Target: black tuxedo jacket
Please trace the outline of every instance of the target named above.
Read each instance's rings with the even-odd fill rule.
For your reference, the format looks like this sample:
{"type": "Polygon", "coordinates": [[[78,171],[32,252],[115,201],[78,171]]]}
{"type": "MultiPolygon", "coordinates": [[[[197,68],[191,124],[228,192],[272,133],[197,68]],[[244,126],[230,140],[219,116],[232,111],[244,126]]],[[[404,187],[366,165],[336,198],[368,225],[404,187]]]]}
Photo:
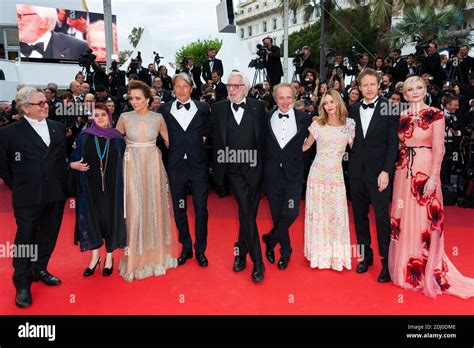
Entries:
{"type": "Polygon", "coordinates": [[[14,207],[26,207],[64,200],[66,199],[66,182],[68,172],[66,150],[65,126],[57,121],[47,120],[51,142],[48,147],[26,119],[22,118],[17,122],[0,129],[0,175],[8,186],[12,188],[13,192],[12,198],[14,207]]]}
{"type": "MultiPolygon", "coordinates": [[[[233,117],[233,114],[231,110],[231,102],[227,100],[223,101],[217,102],[212,105],[212,121],[213,143],[213,175],[217,186],[223,186],[226,168],[226,164],[217,160],[219,152],[224,151],[227,145],[227,130],[228,126],[227,122],[229,114],[233,117]]],[[[263,135],[266,116],[264,105],[261,101],[246,97],[246,108],[244,112],[252,119],[254,126],[257,144],[257,165],[251,169],[257,170],[257,176],[261,175],[263,167],[262,164],[262,158],[264,142],[263,135]]]]}
{"type": "Polygon", "coordinates": [[[42,58],[49,59],[78,60],[80,55],[86,52],[89,47],[87,42],[81,40],[66,34],[61,33],[51,32],[52,35],[44,54],[42,58]]]}
{"type": "Polygon", "coordinates": [[[226,100],[228,96],[227,88],[225,84],[221,81],[215,86],[215,100],[216,102],[224,100],[226,100]]]}
{"type": "Polygon", "coordinates": [[[396,65],[392,67],[391,71],[392,77],[392,84],[394,87],[396,83],[400,81],[405,81],[406,77],[409,72],[408,65],[405,59],[400,59],[398,63],[396,63],[396,65]]]}
{"type": "Polygon", "coordinates": [[[167,90],[163,89],[161,90],[163,91],[157,92],[157,95],[161,98],[161,102],[163,103],[167,103],[173,100],[173,97],[171,92],[167,90]]]}
{"type": "Polygon", "coordinates": [[[359,109],[362,102],[354,104],[350,109],[349,116],[355,120],[356,124],[356,128],[355,137],[351,152],[349,164],[349,177],[356,178],[368,177],[371,182],[375,180],[375,185],[377,178],[382,170],[392,175],[394,171],[394,165],[397,158],[398,150],[398,125],[399,117],[395,115],[382,115],[382,113],[389,113],[385,110],[390,110],[387,98],[380,97],[375,109],[367,130],[366,136],[364,139],[359,109]]]}
{"type": "MultiPolygon", "coordinates": [[[[208,59],[203,62],[202,76],[206,84],[208,80],[212,80],[212,72],[210,68],[210,60],[208,59]]],[[[218,70],[221,72],[221,76],[223,76],[224,71],[223,70],[223,65],[222,61],[216,58],[214,60],[213,70],[218,70]]]]}
{"type": "Polygon", "coordinates": [[[264,172],[265,180],[271,182],[280,179],[279,170],[283,168],[287,181],[302,181],[304,176],[304,167],[305,165],[302,148],[304,142],[308,135],[308,128],[311,123],[311,118],[306,112],[295,110],[294,109],[297,127],[297,132],[291,140],[282,149],[279,144],[271,126],[271,119],[275,110],[268,112],[266,118],[264,136],[265,141],[264,150],[264,172]]]}
{"type": "Polygon", "coordinates": [[[271,54],[268,55],[268,59],[265,63],[265,66],[267,70],[268,75],[272,76],[273,77],[279,77],[283,76],[283,70],[282,65],[280,59],[280,50],[278,46],[272,46],[270,50],[271,54]]]}
{"type": "Polygon", "coordinates": [[[179,162],[183,160],[185,154],[192,167],[197,168],[208,168],[208,163],[207,153],[204,147],[203,137],[209,136],[211,129],[211,123],[210,110],[208,104],[198,101],[192,100],[196,105],[198,110],[194,116],[191,122],[185,131],[176,119],[171,113],[171,108],[173,103],[166,103],[160,107],[159,112],[163,115],[168,129],[169,139],[169,149],[167,166],[168,170],[173,168],[179,162]]]}

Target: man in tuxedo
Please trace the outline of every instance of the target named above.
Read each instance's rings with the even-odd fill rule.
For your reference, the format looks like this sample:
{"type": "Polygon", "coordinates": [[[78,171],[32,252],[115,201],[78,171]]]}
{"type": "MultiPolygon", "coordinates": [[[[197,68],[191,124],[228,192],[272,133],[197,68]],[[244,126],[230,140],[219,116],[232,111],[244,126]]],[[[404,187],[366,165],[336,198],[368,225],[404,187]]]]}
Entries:
{"type": "Polygon", "coordinates": [[[187,65],[183,70],[183,72],[187,73],[190,77],[193,83],[192,97],[197,100],[199,100],[201,95],[201,88],[202,84],[201,77],[201,68],[196,66],[194,66],[194,60],[192,56],[188,56],[190,57],[187,57],[187,65]]]}
{"type": "Polygon", "coordinates": [[[263,129],[265,117],[265,111],[263,103],[254,99],[246,98],[250,87],[250,83],[245,75],[238,71],[234,71],[229,74],[227,86],[229,100],[217,102],[212,105],[213,135],[213,165],[216,190],[222,192],[224,184],[224,175],[228,177],[238,205],[240,226],[238,242],[235,243],[235,258],[233,268],[234,272],[243,271],[246,267],[246,256],[248,252],[254,265],[251,278],[255,282],[263,281],[265,268],[263,262],[256,220],[258,207],[261,196],[263,137],[263,129]]]}
{"type": "Polygon", "coordinates": [[[134,66],[131,64],[129,65],[127,73],[127,77],[129,77],[132,75],[137,75],[138,79],[143,82],[147,84],[149,83],[149,70],[143,67],[142,66],[142,60],[141,56],[137,56],[135,59],[136,64],[134,66]]]}
{"type": "Polygon", "coordinates": [[[225,84],[221,81],[222,73],[220,70],[214,70],[212,73],[212,85],[214,89],[215,93],[215,100],[216,102],[224,100],[226,100],[228,95],[227,89],[225,84]]]}
{"type": "Polygon", "coordinates": [[[264,63],[267,73],[267,77],[272,87],[280,83],[281,79],[283,75],[283,70],[282,65],[280,59],[280,50],[278,46],[273,46],[273,39],[269,37],[263,38],[263,45],[266,50],[266,54],[264,63]]]}
{"type": "Polygon", "coordinates": [[[175,221],[179,232],[179,240],[182,245],[182,250],[178,260],[178,265],[184,265],[187,259],[193,258],[192,243],[187,216],[187,208],[186,201],[188,184],[191,184],[195,215],[195,231],[196,239],[194,245],[198,265],[205,268],[209,265],[205,253],[207,244],[208,224],[208,214],[207,205],[209,181],[208,176],[208,161],[204,141],[211,131],[210,107],[205,103],[191,99],[192,82],[189,76],[183,72],[173,77],[173,87],[176,98],[174,102],[165,104],[159,109],[166,122],[169,136],[169,149],[167,167],[169,180],[173,203],[175,221]]]}
{"type": "Polygon", "coordinates": [[[405,59],[401,58],[401,50],[399,49],[394,49],[391,54],[392,61],[392,65],[391,72],[393,85],[400,81],[405,81],[406,77],[409,73],[408,63],[405,59]]]}
{"type": "Polygon", "coordinates": [[[460,81],[457,82],[459,82],[465,87],[469,86],[469,79],[468,77],[470,72],[474,74],[474,58],[470,57],[468,54],[470,49],[468,45],[463,45],[462,47],[461,45],[458,55],[458,59],[459,71],[460,75],[459,77],[460,81]]]}
{"type": "Polygon", "coordinates": [[[84,96],[82,93],[81,84],[75,80],[71,82],[69,88],[74,99],[74,102],[77,103],[83,103],[84,101],[84,96]]]}
{"type": "Polygon", "coordinates": [[[272,265],[275,261],[274,247],[279,243],[281,256],[277,264],[279,269],[283,270],[287,267],[292,251],[290,240],[289,229],[298,216],[304,175],[304,160],[302,146],[308,134],[308,128],[311,122],[310,116],[303,111],[298,111],[293,108],[297,91],[287,83],[282,83],[274,87],[274,97],[278,107],[267,114],[264,136],[265,144],[264,150],[265,154],[264,161],[264,182],[272,216],[273,228],[269,233],[262,236],[266,247],[265,256],[272,265]]]}
{"type": "Polygon", "coordinates": [[[439,53],[437,51],[437,45],[435,42],[431,42],[428,46],[427,51],[424,51],[423,55],[424,59],[423,63],[425,68],[426,73],[430,74],[433,78],[433,83],[441,88],[443,83],[444,78],[444,74],[443,70],[441,66],[441,61],[439,53]]]}
{"type": "Polygon", "coordinates": [[[157,94],[160,98],[163,103],[167,103],[171,101],[173,98],[171,92],[163,89],[163,83],[160,77],[156,76],[155,78],[154,76],[152,87],[156,90],[157,94]]]}
{"type": "Polygon", "coordinates": [[[391,196],[390,181],[393,176],[398,149],[398,116],[389,114],[388,100],[379,96],[380,76],[375,70],[366,67],[358,77],[358,85],[364,99],[351,107],[349,116],[356,121],[356,134],[350,158],[348,172],[354,220],[358,243],[363,249],[363,258],[356,268],[357,273],[363,273],[367,271],[369,266],[373,265],[373,254],[369,224],[369,204],[372,203],[375,213],[379,253],[382,258],[382,270],[378,278],[378,282],[387,282],[391,281],[388,266],[388,258],[390,235],[389,201],[391,196]]]}
{"type": "Polygon", "coordinates": [[[20,53],[21,57],[32,58],[58,59],[69,60],[78,60],[80,55],[88,50],[88,44],[84,41],[62,33],[54,32],[57,19],[57,13],[55,8],[38,7],[29,5],[17,5],[17,10],[18,28],[20,44],[20,53]]]}
{"type": "Polygon", "coordinates": [[[216,49],[214,48],[209,48],[208,51],[208,59],[203,62],[203,67],[202,76],[204,80],[207,84],[211,84],[213,83],[212,78],[212,72],[216,70],[220,71],[222,77],[224,70],[222,61],[216,58],[215,59],[216,53],[216,49]]]}
{"type": "Polygon", "coordinates": [[[31,285],[33,281],[41,281],[48,285],[58,285],[62,282],[47,270],[48,263],[55,246],[62,220],[66,194],[67,165],[65,127],[61,123],[47,119],[48,115],[48,103],[41,90],[30,87],[25,87],[16,94],[17,106],[24,116],[18,121],[0,130],[0,176],[9,187],[13,189],[12,198],[13,208],[17,226],[17,231],[14,244],[17,250],[26,249],[30,251],[27,255],[15,255],[13,259],[14,272],[13,279],[17,291],[16,298],[16,305],[21,308],[29,307],[32,303],[31,292],[31,285]]]}

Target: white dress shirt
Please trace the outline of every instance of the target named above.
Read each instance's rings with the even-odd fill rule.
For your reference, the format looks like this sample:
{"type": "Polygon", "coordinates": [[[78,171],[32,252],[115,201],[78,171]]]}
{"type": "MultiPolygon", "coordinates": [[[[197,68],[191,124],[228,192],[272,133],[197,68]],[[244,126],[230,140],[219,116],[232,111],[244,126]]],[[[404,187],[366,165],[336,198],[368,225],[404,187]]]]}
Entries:
{"type": "Polygon", "coordinates": [[[48,125],[46,119],[44,119],[41,121],[39,121],[35,119],[29,118],[28,116],[24,115],[24,117],[36,132],[41,138],[46,145],[47,146],[49,146],[51,141],[50,138],[49,130],[48,125]]]}
{"type": "MultiPolygon", "coordinates": [[[[177,104],[178,100],[175,100],[172,104],[171,110],[170,111],[171,113],[178,122],[184,131],[186,131],[189,125],[192,121],[195,115],[198,110],[197,107],[194,102],[190,99],[189,99],[185,102],[181,104],[185,104],[190,103],[190,107],[188,111],[184,106],[179,109],[177,108],[177,104]]],[[[184,157],[186,160],[187,156],[185,153],[184,157]]]]}
{"type": "Polygon", "coordinates": [[[282,112],[279,108],[273,114],[270,121],[273,132],[282,150],[290,140],[296,135],[297,131],[297,127],[295,114],[293,108],[290,108],[288,112],[282,112]],[[279,113],[284,114],[288,114],[288,118],[285,117],[279,118],[279,113]]]}
{"type": "MultiPolygon", "coordinates": [[[[232,104],[234,104],[232,101],[230,104],[235,120],[239,126],[243,117],[244,111],[244,109],[239,107],[237,111],[235,111],[232,104]]],[[[245,103],[246,105],[246,98],[244,98],[240,103],[236,103],[236,104],[245,103]]]]}
{"type": "MultiPolygon", "coordinates": [[[[369,125],[378,102],[378,100],[375,104],[374,108],[369,108],[365,109],[362,107],[362,103],[366,104],[367,103],[363,100],[361,103],[360,109],[360,113],[361,125],[363,130],[363,134],[364,138],[365,138],[369,125]]],[[[377,97],[370,101],[370,103],[374,102],[374,101],[379,98],[377,97]]]]}
{"type": "MultiPolygon", "coordinates": [[[[31,44],[32,45],[34,45],[42,42],[44,46],[44,50],[46,51],[46,49],[51,39],[52,34],[50,33],[52,32],[48,31],[46,33],[41,36],[41,37],[31,44]]],[[[28,58],[43,58],[43,54],[42,54],[35,50],[33,50],[31,54],[28,58]]],[[[25,55],[21,54],[21,52],[20,51],[20,56],[22,57],[26,57],[25,55]]]]}

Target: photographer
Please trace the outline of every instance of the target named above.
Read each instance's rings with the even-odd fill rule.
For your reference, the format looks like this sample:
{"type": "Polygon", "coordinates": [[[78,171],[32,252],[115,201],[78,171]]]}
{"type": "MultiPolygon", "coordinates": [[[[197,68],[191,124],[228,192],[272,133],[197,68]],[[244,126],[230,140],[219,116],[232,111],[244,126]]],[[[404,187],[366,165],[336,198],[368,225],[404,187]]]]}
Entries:
{"type": "Polygon", "coordinates": [[[278,46],[273,46],[273,38],[267,37],[262,40],[263,44],[263,49],[265,50],[264,65],[266,69],[267,73],[267,78],[269,81],[272,88],[276,85],[279,84],[283,75],[283,68],[280,59],[280,50],[278,46]]]}
{"type": "Polygon", "coordinates": [[[149,65],[148,63],[148,79],[146,83],[150,86],[151,86],[154,80],[154,78],[158,76],[158,72],[156,71],[154,63],[150,63],[149,65]]]}
{"type": "Polygon", "coordinates": [[[127,71],[127,78],[131,75],[137,75],[139,80],[143,82],[148,84],[149,74],[149,70],[142,67],[142,63],[141,52],[138,52],[137,56],[136,58],[131,60],[130,64],[127,71]]]}
{"type": "Polygon", "coordinates": [[[193,99],[199,100],[201,95],[201,88],[202,84],[201,77],[201,68],[197,66],[194,66],[194,59],[191,55],[186,58],[183,58],[179,64],[181,68],[176,70],[176,74],[183,72],[188,74],[193,82],[193,89],[191,95],[193,99]]]}
{"type": "Polygon", "coordinates": [[[311,50],[309,46],[303,46],[301,52],[300,56],[299,56],[301,60],[301,64],[299,66],[299,73],[302,80],[302,75],[305,70],[310,69],[315,69],[315,65],[313,59],[311,55],[311,50]]]}
{"type": "Polygon", "coordinates": [[[458,56],[457,57],[457,61],[459,68],[461,81],[458,81],[462,83],[463,87],[465,87],[469,85],[469,81],[468,79],[469,73],[474,73],[474,58],[470,57],[468,54],[470,49],[468,45],[462,45],[459,50],[458,56]]]}
{"type": "Polygon", "coordinates": [[[118,63],[117,61],[113,61],[111,65],[111,70],[112,70],[109,74],[109,85],[110,93],[114,96],[116,97],[118,93],[119,88],[123,86],[125,86],[126,79],[125,72],[121,70],[118,69],[118,63]]]}
{"type": "Polygon", "coordinates": [[[439,53],[437,51],[437,44],[433,42],[428,44],[427,50],[423,50],[422,56],[424,60],[423,64],[426,72],[433,76],[433,83],[439,87],[442,87],[443,79],[443,71],[441,65],[441,61],[439,53]]]}
{"type": "Polygon", "coordinates": [[[401,58],[401,50],[399,49],[393,49],[390,55],[391,61],[391,69],[392,81],[394,85],[398,82],[401,81],[405,81],[409,72],[407,61],[405,59],[401,58]]]}
{"type": "Polygon", "coordinates": [[[430,74],[426,73],[425,73],[421,76],[423,80],[427,87],[426,93],[427,93],[424,99],[424,101],[427,105],[432,106],[439,108],[441,105],[442,90],[440,88],[433,84],[433,78],[430,74]]]}

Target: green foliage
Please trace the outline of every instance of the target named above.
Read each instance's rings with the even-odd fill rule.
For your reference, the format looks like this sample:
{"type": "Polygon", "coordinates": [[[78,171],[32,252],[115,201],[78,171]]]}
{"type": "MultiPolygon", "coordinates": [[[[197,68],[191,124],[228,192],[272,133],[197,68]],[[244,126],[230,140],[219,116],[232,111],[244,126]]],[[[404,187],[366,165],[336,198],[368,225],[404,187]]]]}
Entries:
{"type": "MultiPolygon", "coordinates": [[[[375,54],[378,48],[377,39],[377,28],[370,23],[370,9],[366,6],[349,9],[335,10],[332,12],[335,18],[359,41],[368,49],[370,53],[375,54]]],[[[312,25],[289,35],[289,49],[290,55],[298,49],[306,45],[310,46],[313,58],[318,66],[319,64],[320,42],[320,22],[319,20],[312,25]]],[[[350,55],[352,46],[355,46],[357,51],[361,53],[367,53],[365,49],[357,43],[355,39],[346,32],[335,20],[331,18],[328,43],[327,47],[336,49],[339,52],[346,56],[350,55]]]]}
{"type": "Polygon", "coordinates": [[[194,65],[198,66],[202,66],[202,64],[208,57],[207,52],[209,47],[215,48],[218,53],[222,45],[222,40],[218,39],[208,39],[202,40],[198,40],[190,43],[182,47],[176,52],[175,57],[176,63],[180,62],[183,57],[193,56],[194,60],[194,65]]]}
{"type": "Polygon", "coordinates": [[[143,35],[144,28],[142,27],[134,27],[131,32],[131,33],[128,37],[129,41],[132,45],[135,48],[140,40],[142,33],[143,35]]]}

